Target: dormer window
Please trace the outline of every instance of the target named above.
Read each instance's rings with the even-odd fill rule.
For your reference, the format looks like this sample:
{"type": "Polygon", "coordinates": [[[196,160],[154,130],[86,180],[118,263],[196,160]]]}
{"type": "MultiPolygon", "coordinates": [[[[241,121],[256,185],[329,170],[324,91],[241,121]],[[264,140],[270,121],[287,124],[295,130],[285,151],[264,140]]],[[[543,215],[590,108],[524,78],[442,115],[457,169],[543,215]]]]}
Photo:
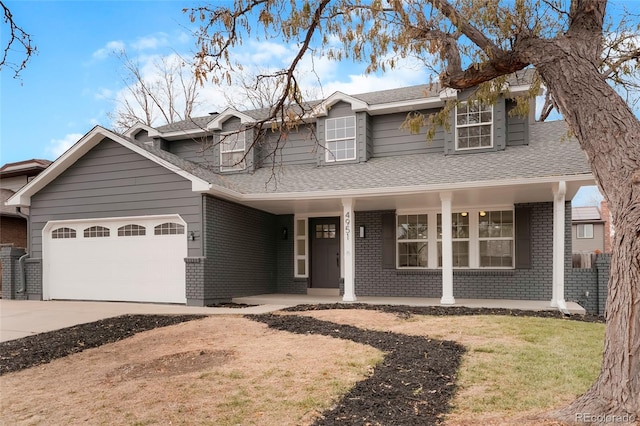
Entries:
{"type": "Polygon", "coordinates": [[[235,171],[246,169],[245,154],[246,145],[245,140],[245,131],[241,131],[237,132],[227,133],[221,135],[220,148],[220,171],[235,171]]]}
{"type": "Polygon", "coordinates": [[[493,106],[484,104],[479,102],[466,102],[456,107],[456,150],[469,150],[493,147],[493,106]]]}
{"type": "Polygon", "coordinates": [[[326,163],[333,162],[353,160],[356,158],[356,137],[355,116],[326,119],[325,124],[325,136],[326,148],[325,159],[326,163]]]}

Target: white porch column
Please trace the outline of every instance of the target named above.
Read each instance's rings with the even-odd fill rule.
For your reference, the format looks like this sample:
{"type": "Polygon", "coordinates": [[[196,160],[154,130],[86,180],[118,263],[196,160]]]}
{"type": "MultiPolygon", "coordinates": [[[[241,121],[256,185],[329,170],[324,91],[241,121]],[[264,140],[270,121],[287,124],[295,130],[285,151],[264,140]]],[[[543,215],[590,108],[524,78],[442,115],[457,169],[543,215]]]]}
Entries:
{"type": "Polygon", "coordinates": [[[346,198],[342,200],[343,211],[342,224],[342,231],[343,251],[342,256],[344,268],[344,290],[343,301],[348,302],[356,302],[355,287],[355,239],[354,226],[355,222],[354,213],[354,203],[352,198],[346,198]]]}
{"type": "Polygon", "coordinates": [[[553,189],[554,198],[553,221],[553,253],[552,294],[551,306],[561,309],[566,309],[564,297],[564,271],[565,249],[565,206],[566,182],[560,181],[553,189]]]}
{"type": "Polygon", "coordinates": [[[441,303],[446,305],[455,304],[455,300],[453,294],[453,266],[452,243],[452,192],[444,192],[440,193],[442,222],[442,292],[441,303]]]}

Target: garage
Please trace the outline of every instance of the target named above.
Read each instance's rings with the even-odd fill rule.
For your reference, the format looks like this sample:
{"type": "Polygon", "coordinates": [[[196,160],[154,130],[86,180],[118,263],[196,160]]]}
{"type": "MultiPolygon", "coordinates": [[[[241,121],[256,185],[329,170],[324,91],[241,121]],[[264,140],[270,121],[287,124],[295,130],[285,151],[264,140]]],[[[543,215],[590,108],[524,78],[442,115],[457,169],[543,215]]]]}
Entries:
{"type": "Polygon", "coordinates": [[[178,303],[186,303],[185,276],[185,264],[184,259],[187,255],[186,222],[178,215],[144,216],[98,219],[51,221],[43,228],[43,296],[44,300],[53,299],[178,303]]]}

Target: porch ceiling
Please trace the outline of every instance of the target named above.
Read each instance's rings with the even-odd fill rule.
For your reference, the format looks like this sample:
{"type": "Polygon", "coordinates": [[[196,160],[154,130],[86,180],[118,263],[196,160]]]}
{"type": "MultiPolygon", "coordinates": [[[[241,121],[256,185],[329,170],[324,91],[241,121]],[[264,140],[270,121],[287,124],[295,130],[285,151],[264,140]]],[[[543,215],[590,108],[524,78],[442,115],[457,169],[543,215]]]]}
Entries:
{"type": "MultiPolygon", "coordinates": [[[[259,199],[246,199],[241,202],[251,207],[276,214],[336,215],[342,213],[342,198],[352,198],[355,203],[354,210],[359,211],[386,210],[419,210],[440,209],[441,203],[439,193],[450,191],[453,195],[452,205],[454,210],[464,208],[513,205],[518,203],[547,202],[553,201],[553,190],[557,182],[549,181],[536,183],[518,184],[506,182],[499,184],[459,189],[448,189],[444,187],[433,189],[411,190],[406,188],[395,192],[385,192],[360,194],[352,192],[344,193],[336,190],[334,194],[326,193],[315,197],[311,194],[279,194],[273,197],[266,196],[259,199]]],[[[585,176],[567,182],[566,200],[571,200],[581,186],[596,184],[591,176],[585,176]]]]}

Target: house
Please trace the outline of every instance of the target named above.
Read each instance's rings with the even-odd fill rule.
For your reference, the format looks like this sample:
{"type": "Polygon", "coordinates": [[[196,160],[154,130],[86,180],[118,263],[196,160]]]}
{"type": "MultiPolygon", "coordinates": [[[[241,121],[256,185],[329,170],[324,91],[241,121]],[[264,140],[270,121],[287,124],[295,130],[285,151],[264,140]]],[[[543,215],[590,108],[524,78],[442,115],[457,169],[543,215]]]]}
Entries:
{"type": "Polygon", "coordinates": [[[36,159],[12,163],[7,163],[0,168],[0,244],[12,244],[17,247],[27,247],[27,224],[28,208],[23,208],[12,206],[6,206],[5,202],[21,188],[47,167],[51,162],[47,160],[36,159]]]}
{"type": "Polygon", "coordinates": [[[456,304],[456,298],[545,300],[560,308],[584,290],[578,285],[565,288],[565,280],[571,273],[571,199],[581,186],[595,184],[585,156],[576,141],[568,137],[564,122],[535,123],[532,118],[508,114],[515,106],[514,96],[530,89],[529,80],[519,73],[510,80],[507,92],[492,106],[465,101],[469,94],[425,85],[353,95],[338,92],[316,103],[303,124],[283,136],[269,129],[258,134],[252,124],[264,117],[262,110],[238,111],[233,109],[156,128],[138,125],[121,135],[96,126],[41,174],[8,200],[10,205],[31,208],[31,236],[27,298],[141,301],[206,305],[236,297],[269,293],[340,294],[344,301],[355,301],[360,296],[439,298],[442,304],[456,304]],[[460,101],[450,116],[450,126],[440,126],[430,141],[425,130],[415,135],[401,127],[409,111],[438,112],[449,98],[460,101]]]}
{"type": "Polygon", "coordinates": [[[582,207],[572,207],[572,247],[574,253],[580,253],[584,252],[593,253],[597,251],[604,252],[605,248],[605,221],[602,217],[600,210],[597,206],[586,206],[582,207]]]}

